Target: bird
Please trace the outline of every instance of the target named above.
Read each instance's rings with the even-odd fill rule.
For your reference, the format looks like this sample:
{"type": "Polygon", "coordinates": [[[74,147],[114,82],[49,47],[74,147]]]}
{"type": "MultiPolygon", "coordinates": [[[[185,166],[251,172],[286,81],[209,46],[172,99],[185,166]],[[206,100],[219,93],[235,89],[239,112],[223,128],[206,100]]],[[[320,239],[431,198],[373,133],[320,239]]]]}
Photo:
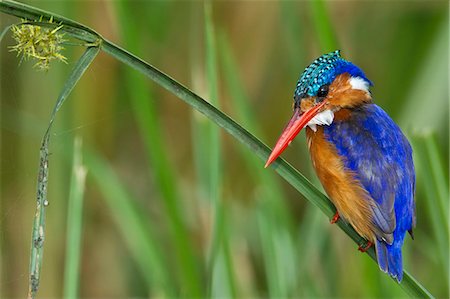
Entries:
{"type": "Polygon", "coordinates": [[[415,206],[415,173],[411,145],[399,127],[383,109],[374,103],[370,88],[373,84],[359,67],[341,57],[339,49],[319,57],[306,67],[297,83],[294,94],[293,115],[278,140],[265,165],[266,168],[280,155],[305,126],[307,142],[313,167],[325,191],[336,208],[336,213],[331,220],[332,224],[340,219],[350,224],[367,242],[359,246],[359,250],[364,252],[374,245],[379,268],[400,283],[403,277],[402,246],[407,231],[414,240],[413,229],[416,225],[415,206]]]}

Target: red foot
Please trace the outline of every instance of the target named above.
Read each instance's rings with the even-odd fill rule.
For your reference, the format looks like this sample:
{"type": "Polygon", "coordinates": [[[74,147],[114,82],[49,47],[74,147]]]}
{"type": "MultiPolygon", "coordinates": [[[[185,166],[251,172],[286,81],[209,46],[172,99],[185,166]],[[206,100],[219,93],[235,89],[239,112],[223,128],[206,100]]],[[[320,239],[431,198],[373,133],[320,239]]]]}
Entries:
{"type": "Polygon", "coordinates": [[[336,223],[339,219],[340,218],[338,210],[333,217],[330,222],[332,224],[336,223]]]}
{"type": "Polygon", "coordinates": [[[368,242],[365,244],[363,244],[359,245],[358,250],[361,252],[365,252],[374,244],[370,241],[366,241],[368,242]]]}

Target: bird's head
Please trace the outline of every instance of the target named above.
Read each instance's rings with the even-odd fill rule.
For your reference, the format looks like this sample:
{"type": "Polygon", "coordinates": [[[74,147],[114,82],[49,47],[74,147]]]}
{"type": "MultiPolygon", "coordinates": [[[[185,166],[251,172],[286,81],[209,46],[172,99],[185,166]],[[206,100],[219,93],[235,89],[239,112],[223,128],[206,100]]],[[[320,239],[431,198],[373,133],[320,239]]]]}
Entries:
{"type": "Polygon", "coordinates": [[[284,130],[267,161],[265,167],[269,166],[284,150],[304,127],[308,126],[315,132],[318,125],[330,125],[333,121],[335,113],[344,108],[353,108],[372,101],[369,87],[373,84],[366,77],[362,70],[358,67],[350,62],[343,59],[340,55],[340,51],[338,50],[319,57],[304,70],[297,84],[294,94],[294,114],[284,130]]]}

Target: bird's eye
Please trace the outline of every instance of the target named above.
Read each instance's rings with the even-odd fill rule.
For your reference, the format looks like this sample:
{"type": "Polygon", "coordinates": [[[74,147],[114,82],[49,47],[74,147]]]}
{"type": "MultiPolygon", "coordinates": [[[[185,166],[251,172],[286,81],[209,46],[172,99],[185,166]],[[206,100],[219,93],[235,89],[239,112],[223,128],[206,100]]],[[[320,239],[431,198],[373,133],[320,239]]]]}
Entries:
{"type": "Polygon", "coordinates": [[[324,84],[326,85],[322,85],[319,89],[317,93],[317,97],[320,98],[321,98],[321,100],[327,96],[329,88],[329,84],[324,84]]]}

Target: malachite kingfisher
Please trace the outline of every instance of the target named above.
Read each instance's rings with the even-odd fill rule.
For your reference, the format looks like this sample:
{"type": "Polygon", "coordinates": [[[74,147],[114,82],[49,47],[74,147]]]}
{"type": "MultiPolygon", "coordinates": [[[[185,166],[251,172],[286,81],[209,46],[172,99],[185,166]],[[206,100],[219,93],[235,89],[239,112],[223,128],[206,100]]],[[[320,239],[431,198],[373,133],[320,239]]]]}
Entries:
{"type": "Polygon", "coordinates": [[[366,246],[361,245],[359,249],[364,251],[374,244],[379,268],[400,282],[403,276],[402,255],[402,247],[406,231],[413,237],[413,227],[415,227],[415,173],[410,144],[400,129],[382,108],[374,104],[369,87],[373,85],[359,67],[341,57],[338,50],[319,57],[304,70],[297,84],[294,95],[293,115],[283,132],[266,163],[266,168],[278,157],[302,129],[306,126],[306,137],[313,166],[327,194],[335,206],[337,211],[331,222],[336,222],[340,217],[352,225],[357,232],[368,241],[366,246]]]}

